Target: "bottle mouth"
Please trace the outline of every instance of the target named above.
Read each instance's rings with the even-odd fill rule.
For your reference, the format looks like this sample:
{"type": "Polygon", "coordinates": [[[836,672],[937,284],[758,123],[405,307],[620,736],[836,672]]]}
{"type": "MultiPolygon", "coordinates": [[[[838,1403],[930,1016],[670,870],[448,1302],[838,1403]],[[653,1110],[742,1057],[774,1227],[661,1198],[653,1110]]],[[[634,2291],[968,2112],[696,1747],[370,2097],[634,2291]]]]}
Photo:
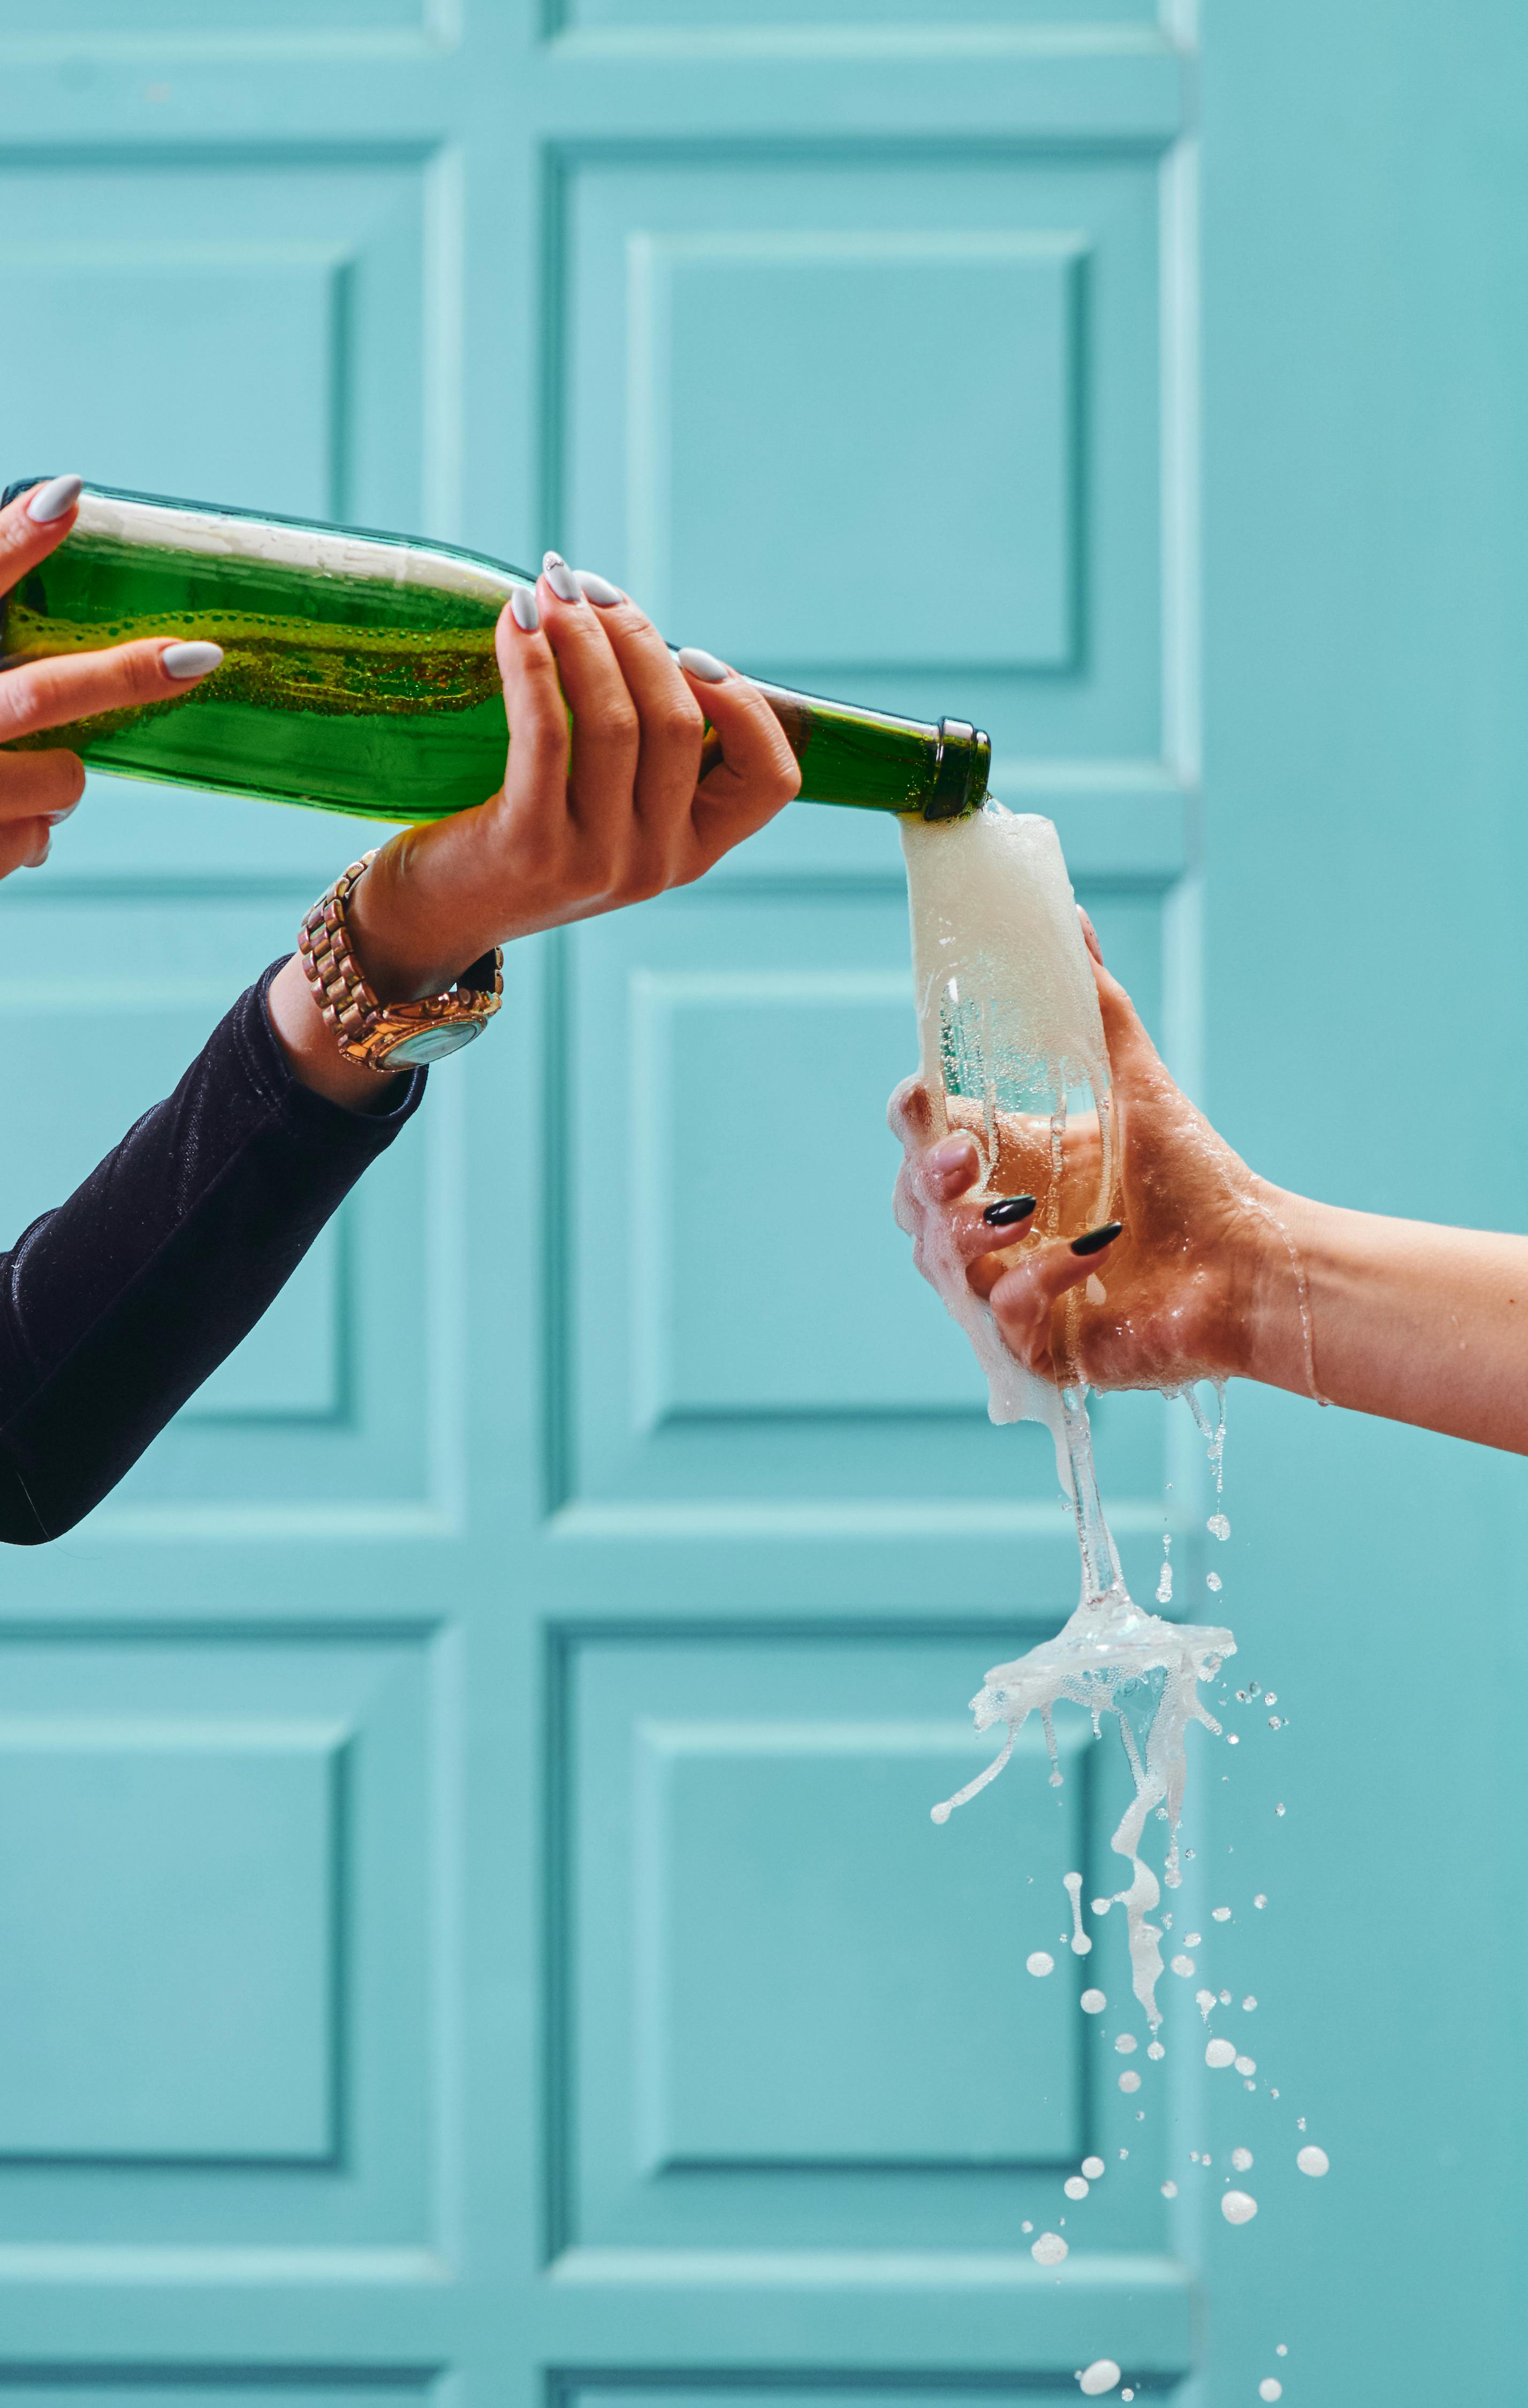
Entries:
{"type": "Polygon", "coordinates": [[[981,808],[986,796],[990,767],[991,751],[989,736],[967,723],[946,718],[941,722],[933,781],[921,813],[926,821],[947,821],[970,816],[981,808]]]}

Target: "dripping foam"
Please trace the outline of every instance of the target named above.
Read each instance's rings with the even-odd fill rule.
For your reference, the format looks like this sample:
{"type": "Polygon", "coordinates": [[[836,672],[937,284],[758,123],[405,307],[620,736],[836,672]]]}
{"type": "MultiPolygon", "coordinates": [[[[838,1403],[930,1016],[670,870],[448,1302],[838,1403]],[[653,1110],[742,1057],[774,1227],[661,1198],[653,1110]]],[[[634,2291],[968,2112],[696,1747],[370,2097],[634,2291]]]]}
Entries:
{"type": "MultiPolygon", "coordinates": [[[[991,1195],[1001,1161],[1001,1115],[1022,1116],[1049,1153],[1050,1192],[1038,1220],[1043,1234],[1059,1234],[1058,1204],[1069,1142],[1094,1171],[1081,1228],[1107,1219],[1116,1182],[1116,1138],[1107,1053],[1098,999],[1060,843],[1051,822],[990,805],[964,823],[903,822],[923,1082],[930,1098],[936,1139],[956,1124],[973,1135],[981,1161],[980,1195],[991,1195]]],[[[1161,1931],[1151,1920],[1162,1889],[1180,1882],[1178,1840],[1189,1723],[1220,1731],[1198,1693],[1235,1647],[1229,1630],[1176,1625],[1138,1607],[1129,1594],[1100,1500],[1084,1386],[1054,1386],[1017,1362],[1003,1346],[987,1305],[972,1291],[952,1238],[936,1228],[923,1232],[922,1266],[969,1340],[987,1378],[993,1422],[1038,1421],[1051,1430],[1061,1484],[1074,1504],[1082,1566],[1080,1604],[1056,1638],[988,1673],[972,1706],[977,1730],[1006,1727],[1001,1752],[983,1772],[930,1813],[942,1824],[1003,1770],[1024,1721],[1036,1713],[1045,1731],[1054,1784],[1060,1779],[1052,1716],[1058,1703],[1080,1705],[1099,1732],[1104,1713],[1116,1716],[1135,1793],[1111,1841],[1131,1876],[1112,1900],[1125,1906],[1133,1990],[1155,2030],[1161,1931]],[[1161,1809],[1170,1832],[1161,1882],[1140,1852],[1146,1820],[1161,1809]]],[[[1212,1425],[1193,1403],[1212,1450],[1218,1492],[1223,1414],[1212,1425]]],[[[1075,1290],[1067,1304],[1073,1340],[1082,1301],[1075,1290]]]]}

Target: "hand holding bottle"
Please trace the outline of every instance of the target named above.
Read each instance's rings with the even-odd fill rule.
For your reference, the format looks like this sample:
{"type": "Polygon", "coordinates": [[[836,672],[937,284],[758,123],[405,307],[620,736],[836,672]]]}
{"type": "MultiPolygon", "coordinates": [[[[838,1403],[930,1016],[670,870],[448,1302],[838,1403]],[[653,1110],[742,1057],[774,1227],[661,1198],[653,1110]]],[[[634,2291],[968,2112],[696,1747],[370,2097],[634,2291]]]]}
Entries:
{"type": "MultiPolygon", "coordinates": [[[[501,614],[496,638],[511,737],[505,785],[480,807],[402,831],[383,848],[355,890],[347,915],[358,962],[382,1002],[403,1002],[440,992],[484,952],[525,935],[608,911],[696,880],[734,845],[764,824],[799,791],[801,773],[777,720],[757,687],[700,652],[673,656],[641,608],[601,578],[575,574],[553,552],[533,593],[519,591],[501,614]]],[[[313,1007],[300,964],[294,958],[271,987],[271,1016],[300,1077],[335,1099],[354,1105],[376,1099],[376,1075],[343,1063],[313,1007]]]]}
{"type": "MultiPolygon", "coordinates": [[[[0,748],[25,744],[44,732],[86,718],[182,696],[223,658],[217,645],[151,638],[20,664],[0,675],[0,748]]],[[[0,878],[47,859],[52,827],[73,810],[84,789],[84,767],[78,754],[66,749],[0,750],[0,878]]],[[[57,477],[20,496],[0,513],[0,596],[7,593],[65,539],[74,524],[82,480],[75,475],[57,477]]]]}

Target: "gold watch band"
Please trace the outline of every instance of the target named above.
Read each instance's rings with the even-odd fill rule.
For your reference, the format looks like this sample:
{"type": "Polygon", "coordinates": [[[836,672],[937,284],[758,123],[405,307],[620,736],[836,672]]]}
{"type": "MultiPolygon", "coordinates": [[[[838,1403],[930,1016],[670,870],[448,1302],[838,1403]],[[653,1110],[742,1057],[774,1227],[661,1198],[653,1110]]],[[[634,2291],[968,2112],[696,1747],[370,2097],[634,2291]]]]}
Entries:
{"type": "Polygon", "coordinates": [[[497,948],[470,966],[449,991],[411,1003],[383,1006],[357,966],[351,948],[346,915],[347,901],[375,856],[375,849],[349,866],[307,913],[298,933],[298,948],[309,982],[325,1024],[334,1031],[343,1057],[386,1076],[439,1059],[476,1039],[502,1001],[502,952],[497,948]]]}

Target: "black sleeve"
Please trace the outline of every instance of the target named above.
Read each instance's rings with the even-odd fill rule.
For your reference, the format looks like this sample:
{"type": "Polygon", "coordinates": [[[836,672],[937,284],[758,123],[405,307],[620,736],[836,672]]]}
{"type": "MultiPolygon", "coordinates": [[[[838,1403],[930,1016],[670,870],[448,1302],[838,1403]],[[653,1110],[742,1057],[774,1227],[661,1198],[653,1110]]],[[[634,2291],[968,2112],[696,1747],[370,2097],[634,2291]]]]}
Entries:
{"type": "Polygon", "coordinates": [[[189,1397],[256,1323],[362,1171],[386,1148],[420,1102],[425,1074],[411,1074],[396,1105],[376,1116],[349,1112],[296,1080],[267,1020],[266,996],[279,962],[235,1003],[169,1098],[147,1112],[65,1203],[35,1222],[0,1263],[0,1541],[33,1545],[65,1532],[109,1491],[189,1397]]]}

